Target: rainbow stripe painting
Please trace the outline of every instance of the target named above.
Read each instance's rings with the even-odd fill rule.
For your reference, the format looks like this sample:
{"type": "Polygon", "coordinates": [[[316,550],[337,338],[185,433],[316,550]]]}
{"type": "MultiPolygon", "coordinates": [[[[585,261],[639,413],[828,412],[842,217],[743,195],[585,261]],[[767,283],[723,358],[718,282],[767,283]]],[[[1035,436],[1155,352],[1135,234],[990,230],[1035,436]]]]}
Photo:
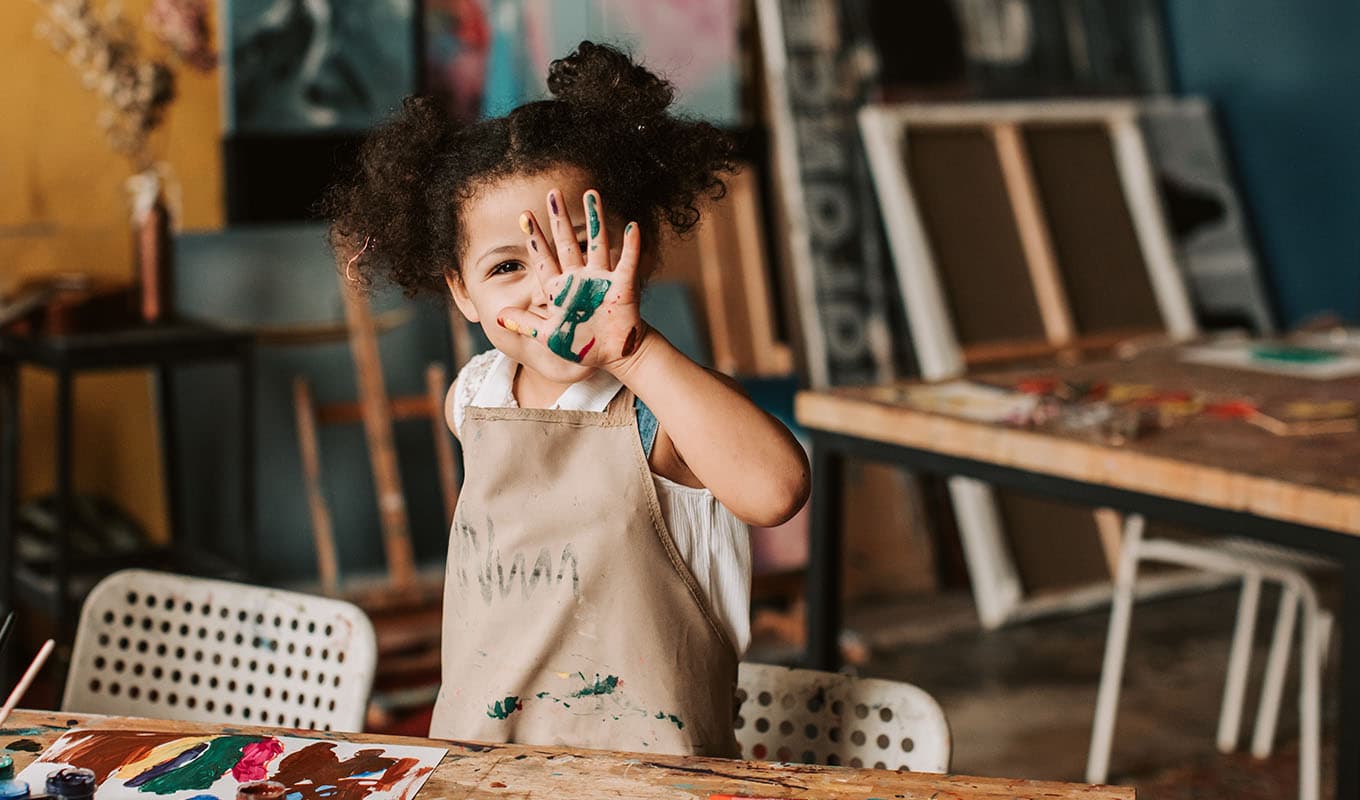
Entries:
{"type": "Polygon", "coordinates": [[[285,800],[411,800],[446,753],[444,748],[383,744],[363,744],[297,737],[231,733],[198,736],[164,732],[112,730],[76,730],[63,735],[19,776],[31,786],[42,787],[49,773],[70,765],[94,770],[98,784],[95,800],[235,800],[239,784],[268,779],[286,786],[285,800]]]}

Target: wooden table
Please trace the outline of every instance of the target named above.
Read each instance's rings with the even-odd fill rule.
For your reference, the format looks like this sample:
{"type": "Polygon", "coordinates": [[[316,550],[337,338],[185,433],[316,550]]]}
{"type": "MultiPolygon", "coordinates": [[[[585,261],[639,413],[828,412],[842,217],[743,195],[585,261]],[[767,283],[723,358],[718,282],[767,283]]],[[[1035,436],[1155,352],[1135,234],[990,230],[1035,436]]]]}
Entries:
{"type": "MultiPolygon", "coordinates": [[[[1257,538],[1324,555],[1341,563],[1343,579],[1338,797],[1360,798],[1360,433],[1307,437],[1280,437],[1239,420],[1198,418],[1115,447],[1078,434],[978,422],[916,410],[905,404],[901,385],[800,392],[796,402],[796,419],[811,432],[813,447],[813,511],[808,610],[809,663],[816,668],[835,668],[839,658],[836,640],[839,629],[841,484],[844,458],[851,456],[901,464],[913,471],[978,479],[994,485],[1226,533],[1257,538]]],[[[970,376],[977,381],[1012,387],[1021,379],[1043,375],[1071,381],[1102,381],[1201,391],[1218,398],[1243,398],[1266,405],[1297,398],[1360,400],[1360,378],[1315,381],[1184,363],[1165,352],[1123,361],[970,376]]]]}
{"type": "MultiPolygon", "coordinates": [[[[1018,800],[1025,798],[1060,800],[1132,800],[1136,793],[1129,788],[1020,780],[966,777],[774,763],[505,745],[233,726],[233,732],[279,733],[356,742],[386,742],[447,747],[449,752],[418,794],[419,800],[452,800],[464,798],[541,798],[595,800],[599,798],[707,798],[710,793],[825,800],[892,798],[948,800],[1018,800]]],[[[199,723],[30,711],[17,710],[0,730],[0,747],[13,756],[20,771],[55,740],[72,727],[210,733],[218,729],[199,723]]]]}

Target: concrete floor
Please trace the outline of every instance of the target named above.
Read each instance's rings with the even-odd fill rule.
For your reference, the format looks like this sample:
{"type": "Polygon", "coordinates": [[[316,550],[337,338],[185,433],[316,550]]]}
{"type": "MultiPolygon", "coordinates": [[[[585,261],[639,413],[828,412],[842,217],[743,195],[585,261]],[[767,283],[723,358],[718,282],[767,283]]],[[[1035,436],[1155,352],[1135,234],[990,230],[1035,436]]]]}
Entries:
{"type": "MultiPolygon", "coordinates": [[[[858,671],[860,675],[909,681],[930,692],[944,708],[953,732],[953,771],[963,774],[1073,781],[1082,781],[1108,620],[1107,610],[1034,622],[990,632],[979,630],[969,595],[954,593],[861,604],[851,608],[846,626],[870,647],[871,657],[858,671]]],[[[1293,660],[1279,719],[1276,754],[1262,763],[1247,755],[1221,756],[1214,743],[1237,597],[1236,590],[1221,590],[1136,604],[1109,782],[1138,786],[1142,798],[1244,796],[1244,784],[1266,796],[1296,796],[1297,662],[1293,660]]],[[[1263,594],[1241,743],[1248,748],[1277,596],[1268,588],[1263,594]]],[[[1324,689],[1324,797],[1331,796],[1331,730],[1335,714],[1336,659],[1331,657],[1324,689]]],[[[759,646],[747,658],[763,660],[759,646]]]]}

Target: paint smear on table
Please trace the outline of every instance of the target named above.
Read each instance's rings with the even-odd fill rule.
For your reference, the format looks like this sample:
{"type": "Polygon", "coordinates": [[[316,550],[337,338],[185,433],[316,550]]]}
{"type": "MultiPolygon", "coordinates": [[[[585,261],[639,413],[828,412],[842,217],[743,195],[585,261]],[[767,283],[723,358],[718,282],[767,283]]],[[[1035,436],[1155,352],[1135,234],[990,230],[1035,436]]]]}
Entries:
{"type": "Polygon", "coordinates": [[[65,733],[19,776],[31,785],[44,785],[48,774],[67,765],[92,769],[99,783],[95,800],[119,800],[124,798],[179,800],[234,797],[240,783],[268,779],[288,786],[286,800],[411,800],[446,753],[445,748],[379,744],[362,744],[284,736],[233,734],[189,736],[174,733],[114,730],[93,730],[65,733]]]}

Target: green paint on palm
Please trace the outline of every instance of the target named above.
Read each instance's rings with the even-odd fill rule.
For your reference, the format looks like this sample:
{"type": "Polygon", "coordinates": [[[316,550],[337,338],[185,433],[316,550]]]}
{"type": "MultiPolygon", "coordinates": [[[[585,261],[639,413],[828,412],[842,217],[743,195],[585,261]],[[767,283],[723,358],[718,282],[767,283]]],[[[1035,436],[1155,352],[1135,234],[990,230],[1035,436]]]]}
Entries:
{"type": "Polygon", "coordinates": [[[591,194],[586,199],[589,229],[589,235],[593,241],[599,234],[601,225],[598,212],[597,201],[595,195],[591,194]]]}
{"type": "Polygon", "coordinates": [[[139,791],[163,795],[189,790],[204,790],[211,786],[240,761],[245,747],[250,744],[261,741],[263,736],[231,735],[212,739],[204,753],[189,763],[146,782],[139,787],[139,791]]]}
{"type": "Polygon", "coordinates": [[[589,684],[579,691],[572,693],[571,697],[583,698],[583,697],[613,694],[619,683],[618,677],[610,675],[603,678],[597,675],[593,684],[589,684]]]}
{"type": "Polygon", "coordinates": [[[680,718],[673,714],[667,714],[663,712],[659,712],[654,716],[658,720],[668,720],[679,729],[683,730],[684,726],[684,722],[680,718]]]}
{"type": "Polygon", "coordinates": [[[522,707],[517,696],[508,696],[502,700],[498,700],[487,708],[487,716],[492,719],[505,720],[513,713],[522,707]]]}
{"type": "Polygon", "coordinates": [[[553,301],[554,305],[564,308],[564,317],[547,341],[548,348],[559,356],[570,361],[579,362],[582,358],[571,350],[577,327],[592,317],[597,309],[602,305],[612,283],[608,278],[584,278],[573,294],[572,291],[575,275],[569,275],[560,293],[553,301]]]}
{"type": "Polygon", "coordinates": [[[560,292],[553,300],[554,305],[561,307],[570,291],[574,281],[574,274],[568,276],[560,292]]]}

